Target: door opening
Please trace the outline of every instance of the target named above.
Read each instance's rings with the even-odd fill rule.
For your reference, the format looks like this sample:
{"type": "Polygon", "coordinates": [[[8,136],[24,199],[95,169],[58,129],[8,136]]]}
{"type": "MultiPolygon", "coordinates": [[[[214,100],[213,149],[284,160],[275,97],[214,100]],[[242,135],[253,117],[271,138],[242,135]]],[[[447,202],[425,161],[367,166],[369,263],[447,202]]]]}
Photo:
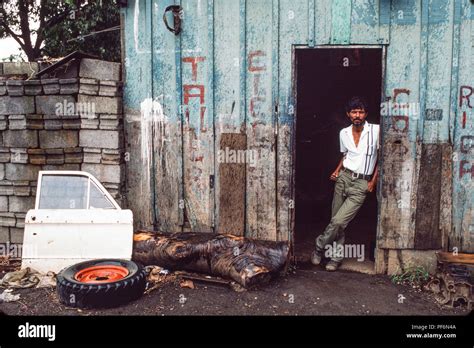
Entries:
{"type": "MultiPolygon", "coordinates": [[[[383,54],[381,48],[313,48],[296,49],[296,83],[297,101],[295,188],[295,212],[294,249],[296,260],[302,262],[309,262],[311,253],[315,246],[315,238],[323,232],[331,217],[331,208],[335,182],[329,180],[329,176],[334,170],[342,157],[339,145],[339,131],[351,124],[345,113],[346,102],[353,96],[361,96],[368,102],[368,111],[367,122],[380,124],[380,108],[382,85],[382,64],[383,54]]],[[[357,245],[363,248],[365,260],[374,260],[377,223],[377,202],[375,192],[368,194],[364,203],[354,219],[350,222],[345,231],[345,244],[357,245]]]]}

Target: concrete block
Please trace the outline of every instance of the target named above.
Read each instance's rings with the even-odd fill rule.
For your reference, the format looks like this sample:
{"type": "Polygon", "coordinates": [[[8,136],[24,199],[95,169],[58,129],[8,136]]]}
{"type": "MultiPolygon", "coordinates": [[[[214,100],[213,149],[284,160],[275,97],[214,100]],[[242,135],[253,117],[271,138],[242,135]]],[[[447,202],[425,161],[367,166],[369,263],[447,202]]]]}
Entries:
{"type": "Polygon", "coordinates": [[[3,75],[3,63],[0,63],[0,75],[3,75]]]}
{"type": "Polygon", "coordinates": [[[13,96],[20,96],[24,95],[24,81],[22,80],[7,80],[6,82],[6,86],[8,95],[13,96]]]}
{"type": "Polygon", "coordinates": [[[31,188],[28,186],[14,186],[13,190],[15,196],[30,196],[31,194],[31,188]]]}
{"type": "Polygon", "coordinates": [[[93,109],[93,114],[122,114],[122,99],[118,97],[106,97],[85,95],[79,94],[78,97],[78,103],[89,106],[89,109],[93,109]]]}
{"type": "Polygon", "coordinates": [[[9,208],[8,207],[8,196],[0,196],[0,212],[8,212],[9,208]]]}
{"type": "Polygon", "coordinates": [[[9,208],[9,212],[20,213],[25,213],[29,210],[34,208],[35,204],[35,197],[25,197],[9,196],[8,198],[9,208]]]}
{"type": "Polygon", "coordinates": [[[65,148],[63,149],[65,154],[70,153],[82,153],[83,151],[84,150],[80,147],[73,147],[71,148],[65,148]]]}
{"type": "Polygon", "coordinates": [[[6,129],[7,127],[7,120],[6,116],[2,115],[1,117],[0,115],[0,130],[2,131],[6,129]]]}
{"type": "Polygon", "coordinates": [[[4,180],[5,176],[5,167],[4,163],[0,163],[0,180],[4,180]]]}
{"type": "Polygon", "coordinates": [[[90,173],[96,177],[101,183],[121,183],[121,165],[110,165],[94,164],[84,163],[81,168],[82,170],[90,173]]]}
{"type": "Polygon", "coordinates": [[[51,165],[61,165],[65,163],[65,160],[64,155],[47,155],[46,158],[46,164],[51,165]]]}
{"type": "Polygon", "coordinates": [[[24,163],[24,164],[28,163],[28,158],[27,149],[23,148],[11,148],[11,163],[24,163]]]}
{"type": "Polygon", "coordinates": [[[107,165],[120,164],[121,162],[121,156],[119,155],[102,155],[102,158],[101,163],[107,165]]]}
{"type": "Polygon", "coordinates": [[[36,166],[21,164],[5,163],[5,176],[7,180],[25,180],[32,181],[37,180],[38,172],[42,169],[38,166],[36,166]]]}
{"type": "Polygon", "coordinates": [[[46,155],[62,155],[64,154],[64,150],[61,148],[53,148],[49,149],[46,149],[44,150],[46,155]]]}
{"type": "Polygon", "coordinates": [[[43,117],[42,115],[38,115],[35,114],[31,115],[26,115],[26,121],[27,129],[32,130],[40,130],[44,128],[43,117]]]}
{"type": "Polygon", "coordinates": [[[22,228],[10,228],[10,242],[13,243],[23,243],[24,229],[22,228]]]}
{"type": "Polygon", "coordinates": [[[44,130],[39,132],[39,139],[40,147],[46,149],[57,148],[74,147],[78,146],[78,132],[76,131],[65,130],[57,131],[48,131],[44,130]]]}
{"type": "Polygon", "coordinates": [[[117,96],[121,96],[122,94],[122,90],[121,86],[112,86],[102,85],[101,83],[99,90],[99,95],[102,96],[113,96],[111,97],[117,96]]]}
{"type": "Polygon", "coordinates": [[[99,119],[92,119],[84,118],[82,119],[81,120],[81,129],[98,129],[99,125],[99,119]]]}
{"type": "Polygon", "coordinates": [[[0,243],[6,243],[10,242],[9,231],[9,227],[2,227],[4,226],[0,227],[0,243]]]}
{"type": "Polygon", "coordinates": [[[14,194],[14,190],[13,186],[6,185],[0,184],[0,196],[7,196],[12,195],[14,194]]]}
{"type": "Polygon", "coordinates": [[[12,213],[0,213],[0,226],[7,227],[14,227],[16,224],[16,219],[14,214],[12,213]]]}
{"type": "Polygon", "coordinates": [[[63,128],[63,124],[62,120],[58,119],[54,120],[47,119],[49,120],[45,120],[43,124],[44,124],[44,129],[47,130],[60,130],[63,128]]]}
{"type": "Polygon", "coordinates": [[[90,153],[94,153],[101,154],[103,150],[99,148],[85,147],[84,147],[83,151],[86,152],[90,153]]]}
{"type": "Polygon", "coordinates": [[[105,130],[118,130],[119,128],[120,123],[119,120],[113,120],[102,119],[100,122],[99,128],[105,130]]]}
{"type": "Polygon", "coordinates": [[[23,114],[30,114],[35,113],[35,106],[34,97],[30,96],[15,97],[7,96],[2,96],[0,99],[0,115],[23,114]]]}
{"type": "Polygon", "coordinates": [[[120,164],[121,162],[121,151],[119,150],[110,150],[104,149],[102,152],[102,159],[101,163],[104,164],[120,164]]]}
{"type": "Polygon", "coordinates": [[[42,165],[46,164],[46,156],[44,155],[29,155],[29,163],[33,165],[42,165]]]}
{"type": "Polygon", "coordinates": [[[24,115],[11,115],[7,117],[9,121],[8,128],[11,130],[25,130],[27,127],[27,123],[26,116],[24,115]]]}
{"type": "Polygon", "coordinates": [[[28,81],[24,81],[24,91],[25,95],[34,95],[34,96],[42,94],[43,92],[42,84],[40,80],[26,80],[28,81]]]}
{"type": "Polygon", "coordinates": [[[29,155],[43,155],[45,154],[45,150],[44,149],[36,148],[32,149],[34,148],[30,148],[26,150],[29,155]]]}
{"type": "Polygon", "coordinates": [[[64,157],[65,163],[83,163],[83,154],[81,153],[67,153],[69,154],[65,154],[65,159],[64,157]]]}
{"type": "Polygon", "coordinates": [[[122,119],[122,115],[120,114],[101,114],[100,116],[100,120],[115,120],[122,119]]]}
{"type": "Polygon", "coordinates": [[[79,145],[83,147],[103,148],[110,149],[117,149],[121,147],[119,132],[114,131],[96,130],[80,130],[80,140],[79,145]]]}
{"type": "Polygon", "coordinates": [[[6,83],[6,81],[0,81],[0,96],[3,96],[7,94],[6,83]]]}
{"type": "Polygon", "coordinates": [[[44,94],[50,95],[54,94],[58,94],[60,93],[60,89],[59,80],[60,79],[54,78],[50,79],[42,79],[41,81],[43,89],[44,94]]]}
{"type": "Polygon", "coordinates": [[[79,86],[78,79],[76,78],[71,78],[67,79],[61,79],[59,80],[60,90],[60,94],[77,94],[79,91],[79,86]]]}
{"type": "MultiPolygon", "coordinates": [[[[19,214],[15,214],[16,216],[16,223],[15,227],[19,229],[24,229],[25,225],[25,216],[19,216],[19,214]]],[[[20,214],[23,215],[25,214],[20,214]]]]}
{"type": "Polygon", "coordinates": [[[99,91],[99,84],[98,80],[94,79],[82,78],[80,79],[79,92],[80,94],[93,95],[97,95],[99,91]]]}
{"type": "Polygon", "coordinates": [[[66,118],[68,119],[63,119],[63,127],[64,129],[77,130],[81,129],[81,119],[79,118],[66,118]]]}
{"type": "Polygon", "coordinates": [[[8,147],[23,148],[33,148],[38,147],[38,140],[37,131],[31,130],[7,130],[3,132],[4,138],[4,146],[8,147]]]}
{"type": "Polygon", "coordinates": [[[104,186],[107,190],[111,189],[109,190],[117,190],[119,189],[121,185],[116,183],[104,183],[104,186]]]}
{"type": "Polygon", "coordinates": [[[84,152],[83,159],[83,163],[97,163],[97,164],[101,163],[102,156],[99,152],[99,154],[95,153],[84,152]]]}
{"type": "Polygon", "coordinates": [[[58,95],[52,95],[48,96],[35,96],[36,100],[37,112],[39,114],[60,116],[65,115],[75,115],[75,104],[76,102],[74,97],[65,95],[64,96],[58,95]]]}
{"type": "Polygon", "coordinates": [[[109,80],[120,81],[120,63],[109,62],[95,59],[89,59],[85,58],[81,60],[79,74],[80,77],[91,78],[95,78],[101,80],[109,80]]]}
{"type": "Polygon", "coordinates": [[[4,62],[3,65],[3,74],[6,75],[14,74],[17,75],[26,74],[31,77],[34,73],[38,72],[38,63],[34,62],[4,62]]]}
{"type": "Polygon", "coordinates": [[[45,165],[43,168],[43,170],[80,170],[80,164],[64,164],[60,165],[45,165]]]}
{"type": "Polygon", "coordinates": [[[10,150],[9,148],[1,147],[0,150],[0,163],[5,163],[10,161],[10,150]]]}

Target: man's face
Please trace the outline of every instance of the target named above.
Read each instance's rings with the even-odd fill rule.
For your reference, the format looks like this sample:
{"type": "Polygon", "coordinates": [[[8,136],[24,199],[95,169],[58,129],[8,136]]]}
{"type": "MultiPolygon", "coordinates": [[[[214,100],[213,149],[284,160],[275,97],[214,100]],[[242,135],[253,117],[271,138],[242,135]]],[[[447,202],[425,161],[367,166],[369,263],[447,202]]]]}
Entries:
{"type": "Polygon", "coordinates": [[[349,112],[347,112],[347,115],[351,121],[353,125],[358,126],[362,125],[365,121],[366,118],[368,114],[364,109],[353,109],[349,112]]]}

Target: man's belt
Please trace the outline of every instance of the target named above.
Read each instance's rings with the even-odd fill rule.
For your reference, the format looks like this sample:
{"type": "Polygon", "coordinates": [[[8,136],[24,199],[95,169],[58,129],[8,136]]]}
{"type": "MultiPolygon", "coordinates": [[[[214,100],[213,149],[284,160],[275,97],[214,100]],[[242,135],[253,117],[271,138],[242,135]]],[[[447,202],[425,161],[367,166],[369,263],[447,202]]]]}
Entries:
{"type": "Polygon", "coordinates": [[[373,175],[367,175],[360,173],[353,172],[352,170],[348,169],[349,168],[342,167],[342,170],[347,172],[351,175],[352,179],[363,179],[369,181],[371,180],[372,176],[373,175]]]}

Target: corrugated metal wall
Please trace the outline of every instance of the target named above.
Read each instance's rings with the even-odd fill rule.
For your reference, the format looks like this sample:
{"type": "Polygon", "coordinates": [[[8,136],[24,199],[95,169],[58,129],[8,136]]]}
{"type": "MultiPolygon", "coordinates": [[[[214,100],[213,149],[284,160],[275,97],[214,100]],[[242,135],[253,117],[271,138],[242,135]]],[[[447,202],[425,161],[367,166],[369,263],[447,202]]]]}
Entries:
{"type": "Polygon", "coordinates": [[[283,240],[291,238],[293,186],[292,181],[294,128],[296,116],[293,77],[294,45],[313,47],[328,45],[369,45],[386,47],[384,88],[385,102],[413,103],[422,111],[415,115],[401,114],[383,117],[383,155],[381,187],[378,192],[380,208],[378,247],[390,249],[437,249],[456,246],[466,251],[474,251],[473,193],[473,92],[472,49],[474,37],[473,4],[468,0],[182,0],[130,0],[124,14],[126,136],[130,155],[128,166],[128,200],[139,226],[179,232],[187,225],[191,230],[242,233],[252,237],[283,240]],[[248,164],[226,167],[218,158],[219,151],[226,147],[255,150],[258,156],[255,167],[248,164]],[[163,14],[166,7],[175,4],[183,6],[182,33],[176,36],[164,27],[163,14]],[[229,210],[229,202],[236,204],[229,210]]]}

